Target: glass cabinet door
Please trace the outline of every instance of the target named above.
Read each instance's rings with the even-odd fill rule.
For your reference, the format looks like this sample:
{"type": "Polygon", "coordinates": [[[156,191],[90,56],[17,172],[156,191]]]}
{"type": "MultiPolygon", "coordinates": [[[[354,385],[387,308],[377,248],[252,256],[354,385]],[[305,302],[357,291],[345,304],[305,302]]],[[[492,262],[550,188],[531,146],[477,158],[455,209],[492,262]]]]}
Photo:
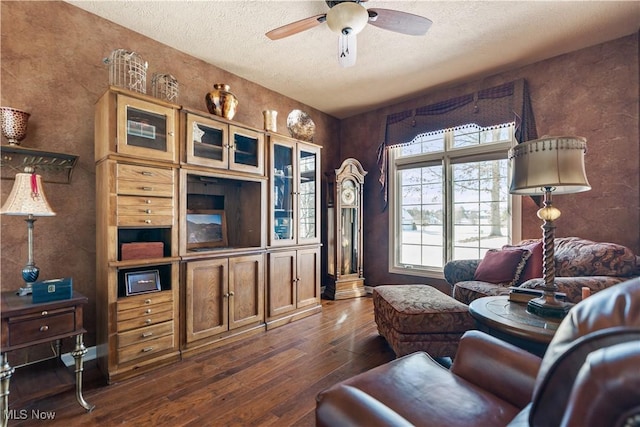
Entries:
{"type": "Polygon", "coordinates": [[[271,240],[273,244],[291,244],[291,241],[295,239],[294,232],[294,172],[294,145],[283,142],[273,143],[272,150],[272,184],[271,188],[272,194],[272,231],[271,240]]]}
{"type": "Polygon", "coordinates": [[[187,114],[186,125],[187,132],[186,139],[186,161],[190,164],[220,168],[227,168],[229,163],[228,158],[228,126],[227,124],[190,114],[187,114]]]}
{"type": "Polygon", "coordinates": [[[260,174],[264,174],[264,136],[262,133],[233,125],[229,125],[230,138],[231,142],[230,147],[232,151],[229,164],[229,168],[234,170],[260,174]]]}
{"type": "Polygon", "coordinates": [[[319,239],[319,226],[318,222],[319,204],[318,190],[319,178],[318,152],[317,148],[303,145],[299,145],[298,154],[298,175],[299,179],[298,192],[298,243],[316,243],[319,239]]]}
{"type": "Polygon", "coordinates": [[[318,187],[320,183],[320,147],[294,140],[272,137],[270,150],[271,156],[271,216],[272,226],[270,238],[270,245],[279,246],[295,244],[308,244],[320,242],[319,218],[320,200],[318,192],[318,187]]]}
{"type": "Polygon", "coordinates": [[[339,245],[340,252],[339,267],[340,275],[348,275],[358,273],[358,223],[358,213],[356,208],[342,208],[340,221],[342,222],[341,227],[341,233],[339,245]]]}
{"type": "Polygon", "coordinates": [[[176,112],[173,108],[160,105],[122,95],[117,95],[117,131],[118,135],[117,142],[117,153],[158,160],[177,161],[176,139],[175,134],[176,112]]]}

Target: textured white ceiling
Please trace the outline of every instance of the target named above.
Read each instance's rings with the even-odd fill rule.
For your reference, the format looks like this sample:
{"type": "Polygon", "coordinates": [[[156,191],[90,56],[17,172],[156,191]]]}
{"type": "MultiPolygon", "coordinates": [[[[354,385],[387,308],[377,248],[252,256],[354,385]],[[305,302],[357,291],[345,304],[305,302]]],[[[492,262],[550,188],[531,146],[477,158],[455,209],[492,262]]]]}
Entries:
{"type": "Polygon", "coordinates": [[[489,75],[634,33],[640,28],[640,1],[393,1],[371,0],[364,7],[394,9],[424,16],[432,20],[433,25],[425,36],[416,37],[394,33],[369,25],[358,35],[358,57],[355,67],[341,69],[337,60],[338,35],[331,32],[325,24],[274,42],[265,36],[266,32],[282,25],[328,11],[325,1],[257,1],[235,0],[187,1],[83,1],[67,1],[79,7],[230,72],[339,118],[343,118],[406,99],[435,87],[489,75]]]}

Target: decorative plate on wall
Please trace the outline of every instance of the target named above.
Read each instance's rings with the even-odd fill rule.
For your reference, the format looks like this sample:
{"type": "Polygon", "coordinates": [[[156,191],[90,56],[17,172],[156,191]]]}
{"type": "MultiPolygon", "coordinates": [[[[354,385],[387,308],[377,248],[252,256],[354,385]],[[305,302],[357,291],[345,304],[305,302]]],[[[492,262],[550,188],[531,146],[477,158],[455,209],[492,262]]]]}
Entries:
{"type": "Polygon", "coordinates": [[[315,131],[315,124],[308,114],[300,110],[294,109],[289,114],[287,118],[287,127],[292,137],[305,141],[312,141],[315,131]]]}

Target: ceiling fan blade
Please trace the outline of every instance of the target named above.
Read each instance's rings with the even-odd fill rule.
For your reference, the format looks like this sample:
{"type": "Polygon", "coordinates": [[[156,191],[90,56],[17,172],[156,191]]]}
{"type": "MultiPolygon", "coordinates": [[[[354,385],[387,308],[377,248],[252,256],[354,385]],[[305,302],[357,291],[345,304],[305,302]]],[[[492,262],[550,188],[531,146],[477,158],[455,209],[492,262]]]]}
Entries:
{"type": "Polygon", "coordinates": [[[326,14],[320,14],[314,16],[290,23],[270,31],[266,33],[266,36],[272,40],[276,40],[293,35],[312,28],[326,21],[326,14]]]}
{"type": "Polygon", "coordinates": [[[395,10],[375,8],[368,9],[369,15],[369,24],[388,30],[408,35],[425,35],[433,22],[427,18],[417,15],[395,10]]]}

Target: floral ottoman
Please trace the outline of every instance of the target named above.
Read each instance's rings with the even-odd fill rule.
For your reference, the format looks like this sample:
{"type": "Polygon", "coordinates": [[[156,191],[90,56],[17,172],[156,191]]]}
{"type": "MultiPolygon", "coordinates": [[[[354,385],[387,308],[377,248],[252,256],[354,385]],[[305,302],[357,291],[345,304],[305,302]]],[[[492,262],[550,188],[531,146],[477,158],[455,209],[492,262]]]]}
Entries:
{"type": "Polygon", "coordinates": [[[428,285],[381,285],[373,288],[374,317],[380,335],[384,337],[394,351],[397,357],[418,351],[425,351],[433,357],[454,357],[457,350],[459,340],[463,333],[476,327],[475,321],[468,311],[468,306],[428,285]]]}

